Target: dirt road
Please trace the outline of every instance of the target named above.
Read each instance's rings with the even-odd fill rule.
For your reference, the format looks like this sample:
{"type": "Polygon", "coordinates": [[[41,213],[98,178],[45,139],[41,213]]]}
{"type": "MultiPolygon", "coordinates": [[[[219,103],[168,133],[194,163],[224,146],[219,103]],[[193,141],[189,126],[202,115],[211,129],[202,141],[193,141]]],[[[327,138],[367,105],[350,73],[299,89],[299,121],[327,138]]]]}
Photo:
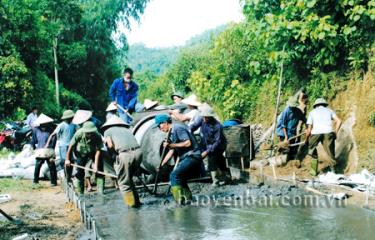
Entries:
{"type": "Polygon", "coordinates": [[[73,205],[68,202],[60,186],[51,188],[48,184],[44,182],[36,189],[32,189],[31,181],[27,180],[18,180],[0,179],[0,194],[11,194],[12,200],[8,202],[0,204],[0,208],[8,214],[22,221],[23,225],[16,225],[6,221],[0,215],[0,239],[4,240],[13,238],[27,233],[30,239],[75,239],[82,228],[80,221],[79,211],[75,209],[73,205]]]}

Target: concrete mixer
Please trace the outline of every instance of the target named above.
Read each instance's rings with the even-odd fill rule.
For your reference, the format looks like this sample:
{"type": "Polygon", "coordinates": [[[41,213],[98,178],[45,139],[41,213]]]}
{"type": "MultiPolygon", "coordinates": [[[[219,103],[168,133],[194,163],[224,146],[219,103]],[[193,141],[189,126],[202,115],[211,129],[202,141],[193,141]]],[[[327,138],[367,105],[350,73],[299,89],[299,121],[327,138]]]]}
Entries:
{"type": "MultiPolygon", "coordinates": [[[[163,142],[166,137],[166,133],[164,133],[157,128],[153,128],[154,122],[154,117],[159,114],[168,113],[167,109],[164,110],[143,112],[136,115],[135,114],[134,121],[135,124],[132,129],[133,134],[137,140],[141,147],[143,154],[141,166],[142,170],[147,174],[150,174],[150,177],[148,178],[148,182],[152,180],[156,173],[156,170],[159,166],[161,160],[161,156],[163,148],[163,142]]],[[[160,180],[168,181],[168,177],[171,170],[172,172],[174,162],[172,161],[169,165],[162,169],[160,176],[160,180]]]]}

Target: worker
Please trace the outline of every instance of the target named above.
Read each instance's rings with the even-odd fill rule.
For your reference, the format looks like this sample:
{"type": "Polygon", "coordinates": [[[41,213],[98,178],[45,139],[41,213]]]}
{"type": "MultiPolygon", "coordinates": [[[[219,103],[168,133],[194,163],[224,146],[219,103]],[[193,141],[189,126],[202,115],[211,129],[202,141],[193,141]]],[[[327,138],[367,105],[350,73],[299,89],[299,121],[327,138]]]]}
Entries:
{"type": "Polygon", "coordinates": [[[110,119],[101,127],[104,132],[104,136],[105,142],[109,150],[112,150],[116,156],[114,167],[117,176],[117,180],[120,190],[123,194],[123,199],[125,204],[130,207],[139,207],[140,205],[139,197],[133,181],[133,176],[138,172],[142,157],[142,152],[138,143],[131,131],[127,128],[130,126],[120,118],[115,116],[110,119]]]}
{"type": "Polygon", "coordinates": [[[42,113],[34,122],[35,126],[39,126],[34,128],[31,144],[33,148],[39,150],[36,155],[36,161],[34,173],[34,178],[33,183],[38,185],[39,181],[40,170],[45,160],[47,163],[50,171],[51,179],[51,186],[57,186],[57,174],[55,162],[52,158],[54,156],[43,156],[47,150],[44,148],[53,148],[53,146],[46,145],[50,135],[53,130],[52,124],[54,120],[46,115],[42,113]]]}
{"type": "Polygon", "coordinates": [[[177,111],[179,113],[184,113],[187,109],[187,105],[183,103],[182,102],[183,98],[184,100],[184,96],[182,92],[178,91],[171,95],[171,99],[173,100],[174,104],[170,106],[170,109],[173,110],[177,111]]]}
{"type": "Polygon", "coordinates": [[[111,86],[109,91],[109,95],[113,102],[113,104],[118,105],[118,111],[120,118],[124,120],[127,123],[131,123],[132,119],[129,115],[135,111],[135,107],[137,102],[138,91],[139,87],[132,79],[133,74],[133,70],[130,68],[125,68],[123,77],[121,78],[115,79],[111,86]]]}
{"type": "Polygon", "coordinates": [[[173,93],[171,96],[172,99],[175,104],[181,104],[183,99],[184,99],[184,96],[182,92],[178,91],[178,92],[173,93]]]}
{"type": "Polygon", "coordinates": [[[62,122],[60,123],[49,137],[45,147],[47,147],[54,136],[57,136],[59,150],[60,164],[60,169],[64,169],[66,155],[69,144],[74,134],[78,128],[78,126],[72,123],[73,118],[75,113],[71,110],[65,110],[61,118],[62,122]]]}
{"type": "Polygon", "coordinates": [[[169,110],[169,112],[173,118],[179,121],[184,122],[189,126],[191,126],[194,122],[198,120],[199,116],[199,112],[198,108],[201,104],[198,100],[197,96],[193,94],[187,98],[182,100],[181,102],[187,105],[189,110],[187,113],[180,113],[179,111],[173,110],[169,110]]]}
{"type": "Polygon", "coordinates": [[[318,173],[318,160],[316,157],[316,148],[319,143],[322,143],[324,149],[329,157],[329,166],[334,173],[336,164],[335,153],[335,140],[338,133],[341,127],[342,122],[340,118],[338,118],[335,112],[329,108],[328,109],[328,104],[325,99],[319,98],[314,102],[313,109],[309,114],[307,121],[308,128],[306,134],[306,140],[305,140],[308,144],[309,149],[308,152],[309,155],[307,156],[311,158],[311,168],[310,172],[312,176],[316,176],[318,173]],[[333,128],[333,121],[335,124],[335,131],[333,128]]]}
{"type": "Polygon", "coordinates": [[[31,128],[32,129],[34,129],[36,127],[35,122],[38,117],[38,109],[37,107],[33,107],[31,112],[27,117],[25,121],[25,124],[31,128]]]}
{"type": "Polygon", "coordinates": [[[213,186],[217,186],[221,184],[225,184],[231,180],[230,170],[226,165],[226,160],[224,156],[224,152],[226,149],[227,142],[223,132],[223,127],[221,123],[216,119],[213,109],[207,105],[200,109],[200,114],[203,119],[204,120],[193,123],[190,127],[190,131],[193,133],[199,128],[200,128],[202,152],[202,159],[208,157],[208,169],[211,174],[213,186]],[[226,178],[224,182],[220,182],[218,175],[218,169],[226,178]]]}
{"type": "Polygon", "coordinates": [[[192,200],[192,194],[187,184],[187,180],[195,174],[200,172],[200,168],[202,160],[201,156],[201,152],[195,138],[184,124],[180,123],[172,123],[172,120],[170,116],[166,114],[160,114],[155,117],[155,126],[159,128],[162,132],[167,132],[171,131],[170,138],[162,145],[169,150],[165,157],[162,160],[161,167],[167,164],[170,159],[176,154],[178,156],[179,160],[174,169],[170,174],[171,193],[178,204],[186,204],[187,202],[192,200]]]}
{"type": "MultiPolygon", "coordinates": [[[[279,117],[277,124],[276,133],[279,138],[280,142],[283,142],[287,147],[291,144],[295,143],[295,138],[299,121],[306,123],[306,119],[303,114],[301,110],[298,108],[299,104],[298,99],[291,97],[288,101],[286,107],[279,117]]],[[[296,153],[298,147],[290,147],[287,158],[289,160],[293,158],[296,153]]]]}
{"type": "Polygon", "coordinates": [[[117,106],[112,102],[111,102],[106,109],[107,114],[106,115],[106,121],[108,121],[111,117],[116,116],[117,116],[117,106]]]}
{"type": "MultiPolygon", "coordinates": [[[[90,110],[84,110],[81,109],[77,110],[72,121],[72,123],[78,125],[80,128],[85,122],[89,121],[93,122],[96,128],[100,128],[102,124],[101,121],[94,117],[93,116],[93,112],[90,110]]],[[[85,182],[87,187],[87,191],[89,192],[93,191],[92,182],[91,184],[91,179],[93,175],[91,171],[86,170],[84,176],[85,174],[85,182]]],[[[86,163],[86,168],[91,169],[93,164],[93,158],[89,158],[89,159],[86,163]]],[[[87,109],[91,109],[91,105],[82,104],[81,108],[87,109]]],[[[71,167],[67,167],[69,168],[65,170],[67,175],[71,173],[71,167]]],[[[70,175],[69,177],[67,176],[68,179],[70,179],[70,175]]]]}
{"type": "MultiPolygon", "coordinates": [[[[93,122],[87,120],[83,125],[74,135],[70,142],[67,152],[65,163],[68,172],[67,176],[67,180],[69,183],[71,176],[71,163],[75,163],[80,166],[85,167],[88,161],[94,159],[93,170],[95,172],[98,170],[102,170],[103,165],[100,161],[100,151],[103,146],[102,138],[98,131],[93,122]],[[72,157],[74,152],[74,158],[72,157]]],[[[84,186],[85,172],[82,168],[77,168],[76,179],[77,177],[77,189],[79,193],[84,194],[84,186]]],[[[96,179],[99,193],[104,193],[104,177],[97,175],[96,179]]]]}

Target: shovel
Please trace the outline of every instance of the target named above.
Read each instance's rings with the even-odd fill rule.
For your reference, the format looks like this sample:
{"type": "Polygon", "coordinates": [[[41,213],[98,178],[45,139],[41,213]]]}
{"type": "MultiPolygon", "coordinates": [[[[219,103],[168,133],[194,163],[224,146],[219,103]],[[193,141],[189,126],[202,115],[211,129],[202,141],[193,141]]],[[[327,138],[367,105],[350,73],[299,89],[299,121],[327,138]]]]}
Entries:
{"type": "Polygon", "coordinates": [[[305,134],[305,133],[306,132],[302,133],[290,138],[288,142],[280,142],[277,144],[277,148],[280,150],[287,150],[291,147],[297,146],[305,144],[305,141],[300,142],[291,144],[290,145],[289,141],[297,138],[305,134]]]}
{"type": "Polygon", "coordinates": [[[7,214],[1,209],[0,208],[0,213],[8,220],[13,223],[17,225],[22,225],[23,223],[21,220],[15,219],[7,214]]]}
{"type": "Polygon", "coordinates": [[[118,108],[122,110],[131,120],[132,121],[133,121],[133,117],[120,105],[118,103],[116,104],[118,108]]]}
{"type": "Polygon", "coordinates": [[[106,176],[113,178],[116,178],[117,180],[117,176],[112,174],[100,171],[94,171],[93,169],[85,167],[75,164],[71,163],[70,165],[74,167],[78,168],[92,172],[100,174],[106,176]]]}
{"type": "MultiPolygon", "coordinates": [[[[165,146],[162,151],[161,157],[161,161],[160,161],[158,170],[155,177],[155,181],[153,191],[154,194],[156,194],[157,190],[157,186],[160,170],[162,163],[167,153],[167,147],[165,146]]],[[[170,137],[171,133],[171,129],[169,129],[167,134],[166,141],[168,141],[170,137]]]]}

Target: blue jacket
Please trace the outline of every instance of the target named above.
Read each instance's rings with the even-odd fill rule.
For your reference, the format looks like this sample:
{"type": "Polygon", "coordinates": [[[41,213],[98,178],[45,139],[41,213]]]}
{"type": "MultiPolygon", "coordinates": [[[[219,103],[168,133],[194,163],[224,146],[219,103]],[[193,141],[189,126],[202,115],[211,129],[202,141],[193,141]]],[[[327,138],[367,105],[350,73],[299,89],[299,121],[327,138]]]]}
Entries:
{"type": "MultiPolygon", "coordinates": [[[[119,79],[115,79],[109,90],[109,96],[111,97],[112,101],[117,101],[117,103],[125,109],[129,110],[129,112],[133,112],[135,108],[135,106],[137,102],[138,90],[139,88],[137,84],[133,81],[129,82],[130,86],[128,90],[125,90],[125,87],[123,83],[123,78],[117,78],[119,79]]],[[[123,111],[119,109],[118,110],[121,114],[123,111]]]]}
{"type": "Polygon", "coordinates": [[[227,141],[224,135],[223,131],[223,127],[219,121],[213,118],[212,117],[212,121],[205,123],[202,118],[199,122],[195,122],[190,126],[190,130],[193,132],[199,128],[200,126],[200,131],[202,139],[201,139],[203,147],[202,151],[207,151],[209,155],[216,153],[221,153],[225,151],[227,143],[227,141]]]}
{"type": "Polygon", "coordinates": [[[288,138],[292,137],[296,135],[296,132],[299,121],[303,121],[305,124],[306,120],[306,119],[302,112],[299,108],[295,107],[292,107],[294,108],[287,106],[281,114],[280,118],[278,120],[277,125],[276,134],[281,137],[285,137],[284,135],[283,128],[285,128],[288,136],[288,138]]]}

